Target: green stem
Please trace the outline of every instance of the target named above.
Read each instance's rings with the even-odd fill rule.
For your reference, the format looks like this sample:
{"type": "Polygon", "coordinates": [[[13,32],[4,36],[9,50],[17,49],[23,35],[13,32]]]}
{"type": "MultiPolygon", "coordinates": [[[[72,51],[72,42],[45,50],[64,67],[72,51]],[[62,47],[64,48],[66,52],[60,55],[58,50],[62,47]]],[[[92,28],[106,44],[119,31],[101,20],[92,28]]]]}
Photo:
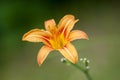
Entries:
{"type": "Polygon", "coordinates": [[[88,80],[92,80],[92,79],[88,71],[88,69],[85,69],[80,66],[81,65],[71,63],[70,61],[69,63],[81,71],[85,74],[88,80]]]}
{"type": "Polygon", "coordinates": [[[85,73],[87,78],[89,79],[87,80],[92,80],[92,79],[88,71],[88,70],[83,73],[85,73]]]}

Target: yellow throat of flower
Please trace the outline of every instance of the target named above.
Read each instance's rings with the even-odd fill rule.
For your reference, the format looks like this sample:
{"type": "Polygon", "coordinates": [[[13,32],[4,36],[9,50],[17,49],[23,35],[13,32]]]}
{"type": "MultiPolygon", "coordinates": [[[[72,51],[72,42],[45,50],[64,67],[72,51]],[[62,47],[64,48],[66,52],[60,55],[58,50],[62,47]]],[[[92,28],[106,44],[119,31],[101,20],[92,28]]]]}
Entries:
{"type": "Polygon", "coordinates": [[[64,34],[61,34],[57,33],[59,34],[54,33],[52,38],[51,38],[49,42],[50,42],[52,48],[54,49],[58,49],[62,48],[66,45],[68,41],[67,40],[64,36],[64,34]]]}

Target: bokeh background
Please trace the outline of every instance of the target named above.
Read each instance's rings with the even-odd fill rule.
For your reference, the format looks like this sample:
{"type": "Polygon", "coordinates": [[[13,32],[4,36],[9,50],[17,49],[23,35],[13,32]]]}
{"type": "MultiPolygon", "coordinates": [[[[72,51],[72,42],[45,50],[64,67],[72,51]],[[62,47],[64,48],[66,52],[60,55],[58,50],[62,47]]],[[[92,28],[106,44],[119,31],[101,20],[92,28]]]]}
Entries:
{"type": "Polygon", "coordinates": [[[40,43],[36,43],[22,42],[21,39],[23,35],[23,34],[32,29],[37,28],[44,28],[44,21],[49,19],[54,18],[57,23],[58,23],[61,18],[65,15],[68,14],[72,14],[77,18],[79,19],[79,23],[78,21],[73,29],[79,29],[85,31],[89,36],[90,41],[84,40],[77,40],[72,42],[75,46],[79,54],[79,58],[81,58],[85,57],[91,61],[90,66],[91,68],[90,73],[93,78],[93,80],[119,80],[120,78],[120,23],[120,4],[119,0],[64,0],[28,0],[30,1],[22,0],[0,0],[0,80],[87,80],[85,76],[82,72],[80,72],[75,68],[71,66],[68,66],[60,62],[60,59],[63,57],[59,52],[55,51],[51,52],[41,67],[39,67],[36,60],[37,54],[39,50],[42,46],[44,44],[40,43]]]}

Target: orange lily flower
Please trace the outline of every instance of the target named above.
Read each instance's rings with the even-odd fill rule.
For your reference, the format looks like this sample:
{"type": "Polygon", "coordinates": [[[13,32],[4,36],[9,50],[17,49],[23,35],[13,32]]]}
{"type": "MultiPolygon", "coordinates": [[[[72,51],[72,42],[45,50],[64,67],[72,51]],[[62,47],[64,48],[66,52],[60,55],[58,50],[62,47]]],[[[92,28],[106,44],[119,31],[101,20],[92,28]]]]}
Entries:
{"type": "Polygon", "coordinates": [[[71,62],[75,64],[78,60],[78,56],[77,52],[75,48],[70,42],[77,39],[87,39],[88,41],[88,37],[86,33],[82,31],[78,30],[75,30],[71,31],[71,30],[76,22],[79,20],[77,18],[75,21],[75,17],[72,15],[65,15],[60,21],[58,25],[57,26],[54,20],[54,19],[49,20],[45,21],[45,29],[47,30],[39,29],[33,29],[28,32],[24,34],[22,39],[23,41],[36,42],[43,42],[44,44],[44,45],[40,50],[38,53],[37,60],[39,65],[41,65],[44,61],[48,55],[52,50],[57,50],[67,59],[71,62]]]}

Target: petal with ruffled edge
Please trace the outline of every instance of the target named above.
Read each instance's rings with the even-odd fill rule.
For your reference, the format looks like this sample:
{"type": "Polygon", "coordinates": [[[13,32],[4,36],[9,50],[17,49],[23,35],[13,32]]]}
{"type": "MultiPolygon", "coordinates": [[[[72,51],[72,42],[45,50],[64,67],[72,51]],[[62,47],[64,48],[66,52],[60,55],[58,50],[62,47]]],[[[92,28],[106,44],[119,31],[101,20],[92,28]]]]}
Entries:
{"type": "Polygon", "coordinates": [[[68,36],[68,34],[73,27],[74,25],[78,20],[79,19],[75,20],[75,17],[72,15],[67,15],[63,17],[60,21],[58,25],[59,30],[62,34],[63,32],[66,37],[68,36]]]}
{"type": "Polygon", "coordinates": [[[71,62],[75,64],[78,60],[78,55],[76,50],[74,46],[70,43],[69,42],[66,46],[61,49],[58,49],[64,57],[70,61],[71,62]]]}
{"type": "Polygon", "coordinates": [[[43,30],[37,29],[33,29],[24,34],[22,39],[23,41],[36,42],[42,42],[46,44],[46,45],[50,45],[49,44],[48,40],[50,36],[51,36],[49,32],[43,30]]]}
{"type": "Polygon", "coordinates": [[[87,39],[88,40],[89,39],[87,34],[85,32],[78,30],[74,30],[70,32],[68,39],[71,41],[78,39],[87,39]]]}
{"type": "Polygon", "coordinates": [[[44,61],[48,55],[53,49],[47,46],[43,46],[40,50],[37,57],[37,61],[40,66],[44,61]]]}
{"type": "Polygon", "coordinates": [[[56,24],[54,20],[55,19],[51,19],[46,21],[45,22],[45,26],[46,30],[52,32],[56,30],[57,28],[56,29],[56,24]]]}

